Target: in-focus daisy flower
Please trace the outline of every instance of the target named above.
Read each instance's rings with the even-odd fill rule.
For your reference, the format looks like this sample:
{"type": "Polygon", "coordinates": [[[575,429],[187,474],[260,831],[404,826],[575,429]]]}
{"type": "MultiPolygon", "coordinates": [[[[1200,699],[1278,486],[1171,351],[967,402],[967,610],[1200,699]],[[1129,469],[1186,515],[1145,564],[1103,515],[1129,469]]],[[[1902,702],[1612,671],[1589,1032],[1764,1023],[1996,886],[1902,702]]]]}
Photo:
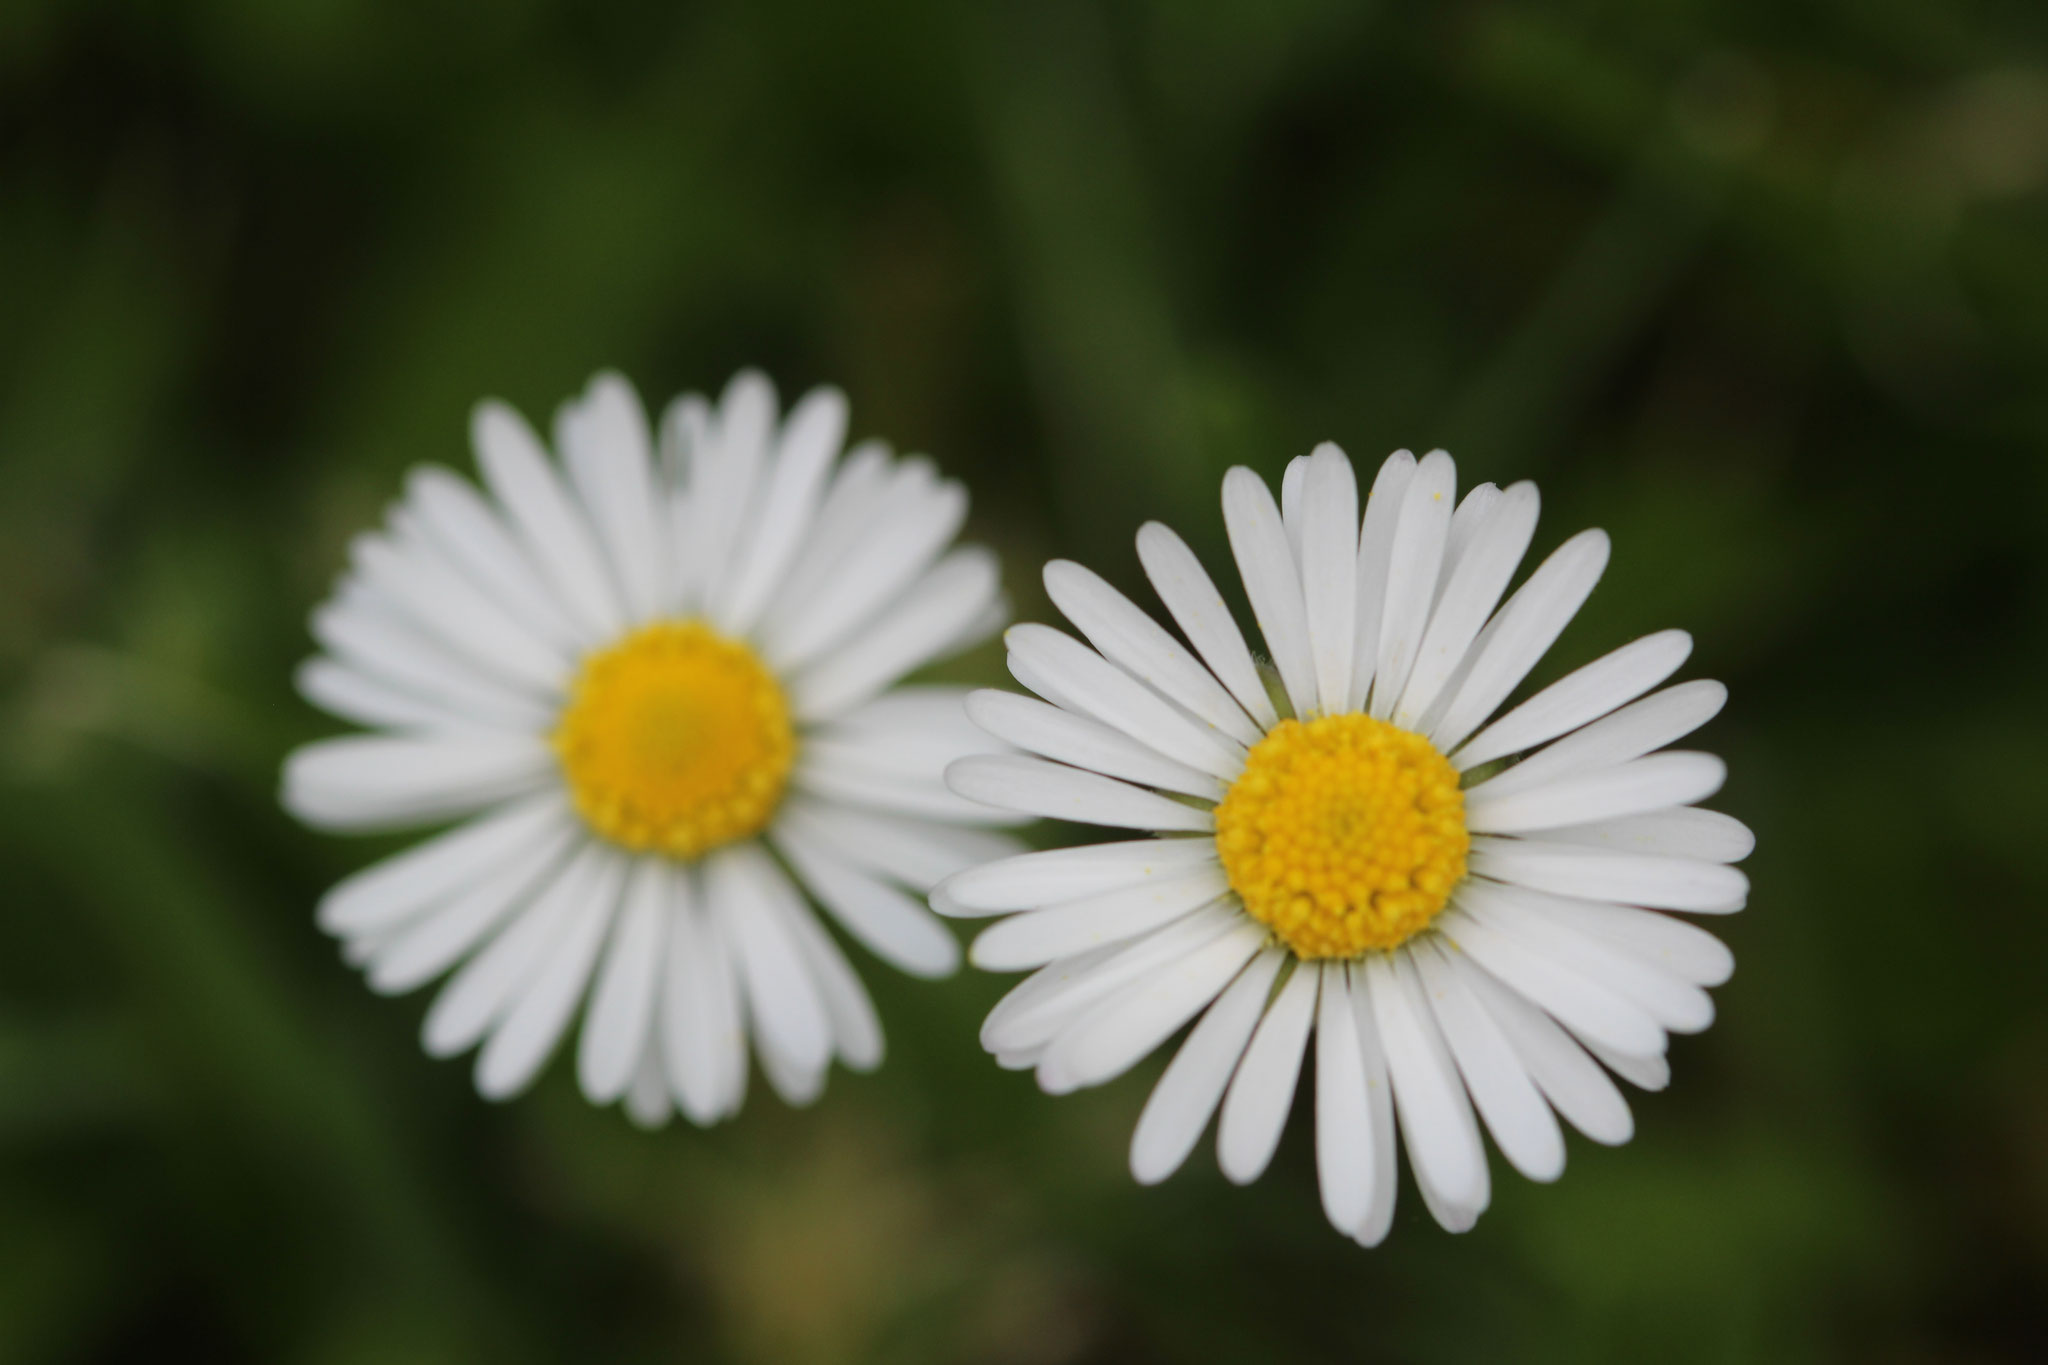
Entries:
{"type": "Polygon", "coordinates": [[[1361,518],[1351,463],[1331,444],[1288,467],[1280,506],[1251,470],[1231,470],[1222,496],[1229,539],[1273,666],[1262,671],[1209,576],[1182,540],[1155,522],[1136,538],[1144,570],[1193,650],[1082,565],[1054,561],[1044,572],[1049,595],[1087,642],[1039,624],[1007,633],[1012,674],[1040,698],[977,691],[967,707],[984,729],[1036,755],[973,755],[947,769],[955,793],[1023,813],[1146,831],[1154,837],[1018,855],[960,873],[934,891],[934,907],[957,916],[1007,916],[977,938],[970,956],[988,970],[1037,969],[993,1009],[981,1039],[1006,1067],[1033,1068],[1046,1091],[1059,1094],[1117,1077],[1192,1020],[1197,1021],[1159,1081],[1133,1135],[1132,1171],[1148,1184],[1178,1169],[1219,1107],[1218,1162],[1234,1182],[1255,1180],[1273,1156],[1313,1034],[1316,1148],[1324,1209],[1337,1229],[1370,1246],[1386,1236],[1395,1206],[1397,1132],[1425,1202],[1446,1229],[1469,1229],[1491,1196],[1482,1123],[1511,1165],[1537,1181],[1558,1177],[1566,1157],[1558,1116],[1603,1144],[1631,1136],[1631,1112],[1606,1071],[1653,1090],[1667,1083],[1666,1034],[1705,1029],[1733,958],[1718,940],[1667,912],[1728,913],[1744,905],[1750,832],[1730,817],[1694,807],[1722,785],[1724,764],[1705,753],[1658,752],[1717,713],[1726,689],[1702,680],[1651,692],[1688,657],[1690,637],[1666,630],[1612,652],[1492,719],[1574,615],[1607,565],[1609,540],[1597,529],[1571,538],[1501,602],[1537,524],[1535,486],[1479,486],[1457,503],[1452,459],[1396,453],[1380,470],[1361,518]]]}
{"type": "Polygon", "coordinates": [[[438,1057],[477,1047],[476,1086],[492,1099],[522,1090],[582,1012],[576,1071],[587,1095],[655,1124],[676,1108],[700,1124],[736,1113],[746,1090],[750,1037],[770,1084],[791,1104],[815,1098],[833,1055],[859,1070],[879,1064],[883,1038],[866,990],[808,900],[881,959],[918,976],[944,976],[958,965],[954,938],[917,898],[945,875],[1020,846],[983,826],[1012,820],[948,792],[941,773],[953,758],[998,747],[964,718],[958,688],[895,686],[910,671],[993,634],[1006,617],[993,555],[951,545],[966,513],[966,494],[921,458],[899,459],[873,441],[841,455],[847,404],[835,389],[814,390],[779,419],[775,391],[762,375],[742,372],[714,407],[692,394],[668,407],[656,441],[633,389],[603,374],[555,420],[556,463],[521,417],[499,402],[479,405],[471,429],[484,490],[441,467],[416,469],[382,529],[359,537],[337,591],[311,621],[322,652],[302,667],[300,688],[319,707],[374,731],[307,745],[286,761],[284,804],[310,825],[345,831],[463,822],[336,885],[317,915],[379,992],[404,993],[454,969],[425,1018],[424,1047],[438,1057]]]}

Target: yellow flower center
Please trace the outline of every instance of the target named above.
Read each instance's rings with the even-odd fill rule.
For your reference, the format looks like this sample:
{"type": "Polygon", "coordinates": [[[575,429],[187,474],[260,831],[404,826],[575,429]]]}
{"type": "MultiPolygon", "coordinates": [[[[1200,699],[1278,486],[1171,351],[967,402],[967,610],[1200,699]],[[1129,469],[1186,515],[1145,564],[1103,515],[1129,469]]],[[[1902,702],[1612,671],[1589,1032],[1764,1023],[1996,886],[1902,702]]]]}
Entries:
{"type": "Polygon", "coordinates": [[[1348,958],[1397,946],[1425,928],[1443,908],[1452,889],[1464,875],[1469,844],[1458,773],[1425,738],[1363,714],[1341,714],[1308,721],[1284,720],[1251,750],[1245,768],[1215,811],[1217,845],[1227,877],[1248,910],[1303,959],[1348,958]]]}
{"type": "Polygon", "coordinates": [[[795,741],[786,701],[777,681],[749,648],[694,620],[647,625],[584,660],[553,739],[575,806],[594,831],[631,850],[663,852],[685,860],[763,829],[779,803],[794,755],[795,741]]]}

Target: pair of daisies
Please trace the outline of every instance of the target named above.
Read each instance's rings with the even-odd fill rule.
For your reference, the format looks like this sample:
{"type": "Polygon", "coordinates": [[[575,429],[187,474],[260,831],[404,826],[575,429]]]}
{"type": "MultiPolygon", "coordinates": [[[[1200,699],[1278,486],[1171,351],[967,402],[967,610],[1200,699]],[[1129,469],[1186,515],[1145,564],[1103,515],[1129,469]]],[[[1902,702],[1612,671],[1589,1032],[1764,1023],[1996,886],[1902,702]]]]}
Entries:
{"type": "Polygon", "coordinates": [[[1666,749],[1722,707],[1719,683],[1662,684],[1687,658],[1690,637],[1670,630],[1628,644],[1496,716],[1589,594],[1609,556],[1601,531],[1570,538],[1509,593],[1538,519],[1534,485],[1457,491],[1450,457],[1393,455],[1363,497],[1348,458],[1330,444],[1288,466],[1279,496],[1241,467],[1223,485],[1225,525],[1269,663],[1260,662],[1197,556],[1162,524],[1138,532],[1139,559],[1181,638],[1080,564],[1048,564],[1047,592],[1078,633],[1022,624],[1006,632],[1010,671],[1031,694],[904,684],[904,678],[999,631],[1008,617],[993,556],[954,544],[968,500],[928,462],[868,441],[845,450],[846,400],[821,388],[782,413],[766,379],[743,372],[716,402],[679,397],[653,427],[629,385],[604,374],[558,412],[549,448],[514,411],[486,402],[472,421],[481,488],[442,468],[420,468],[311,623],[321,650],[298,675],[309,700],[368,731],[306,745],[286,761],[284,803],[311,825],[350,832],[457,823],[332,888],[317,915],[378,992],[398,994],[445,976],[423,1025],[429,1054],[475,1053],[475,1084],[492,1099],[522,1091],[572,1031],[581,1089],[644,1124],[718,1121],[742,1107],[754,1055],[769,1086],[793,1105],[818,1097],[833,1059],[863,1071],[881,1062],[883,1033],[860,977],[825,920],[888,964],[922,977],[949,975],[960,953],[941,916],[991,919],[969,954],[982,969],[1030,972],[987,1017],[982,1044],[1055,1095],[1116,1078],[1192,1023],[1136,1123],[1130,1165],[1149,1184],[1173,1172],[1216,1118],[1218,1164],[1234,1182],[1256,1179],[1272,1157],[1305,1067],[1311,1067],[1319,1183],[1331,1223],[1368,1246],[1390,1228],[1400,1143],[1425,1204],[1446,1229],[1469,1228],[1490,1199],[1483,1127],[1510,1165],[1539,1181],[1563,1169],[1562,1120],[1603,1144],[1630,1137],[1631,1114],[1613,1079],[1663,1087],[1668,1034],[1704,1029],[1733,960],[1718,939],[1669,913],[1741,909],[1749,831],[1697,805],[1724,780],[1718,758],[1666,749]],[[1005,829],[1039,816],[1139,833],[1035,853],[1005,829]]]}

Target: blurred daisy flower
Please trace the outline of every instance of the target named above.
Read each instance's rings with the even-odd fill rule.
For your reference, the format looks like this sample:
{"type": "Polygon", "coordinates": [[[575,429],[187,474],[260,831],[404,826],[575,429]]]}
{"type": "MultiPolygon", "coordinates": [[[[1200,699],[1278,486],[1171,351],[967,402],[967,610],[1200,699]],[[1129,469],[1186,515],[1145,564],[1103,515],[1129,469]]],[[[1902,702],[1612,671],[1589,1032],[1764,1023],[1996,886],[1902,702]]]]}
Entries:
{"type": "Polygon", "coordinates": [[[958,756],[999,748],[964,718],[958,688],[896,686],[907,673],[989,636],[1006,620],[995,558],[980,548],[950,548],[967,510],[961,486],[870,441],[840,457],[848,413],[841,393],[819,388],[781,417],[772,385],[751,371],[735,378],[715,407],[693,394],[670,405],[655,436],[629,384],[601,374],[555,420],[556,463],[520,416],[495,401],[478,407],[471,427],[484,490],[443,468],[418,468],[381,529],[358,537],[337,590],[311,621],[322,652],[303,666],[298,684],[314,704],[372,731],[303,746],[284,765],[283,803],[309,825],[344,832],[463,822],[334,886],[317,913],[379,993],[404,993],[454,969],[425,1017],[424,1047],[441,1057],[479,1046],[474,1081],[492,1099],[527,1087],[581,1012],[576,1071],[587,1096],[657,1124],[677,1108],[698,1124],[735,1114],[746,1094],[750,1038],[770,1085],[793,1105],[816,1098],[833,1056],[860,1070],[879,1064],[884,1042],[869,996],[812,904],[878,957],[916,976],[945,976],[958,965],[955,940],[918,898],[943,876],[1021,847],[988,828],[1009,818],[948,792],[941,773],[958,756]]]}
{"type": "Polygon", "coordinates": [[[1609,1072],[1647,1089],[1667,1083],[1666,1034],[1705,1029],[1733,958],[1717,939],[1667,912],[1728,913],[1744,906],[1749,830],[1696,804],[1721,787],[1725,765],[1707,754],[1660,751],[1719,712],[1726,689],[1703,680],[1654,691],[1689,655],[1690,637],[1668,630],[1616,650],[1492,719],[1579,609],[1609,560],[1608,537],[1594,529],[1569,539],[1501,603],[1538,520],[1534,485],[1479,486],[1457,503],[1451,457],[1396,454],[1381,467],[1362,515],[1351,462],[1327,444],[1288,467],[1280,505],[1251,470],[1231,470],[1222,495],[1231,547],[1273,664],[1262,671],[1213,583],[1181,538],[1154,522],[1136,540],[1145,572],[1194,652],[1087,568],[1056,560],[1044,572],[1049,595],[1087,642],[1039,624],[1008,631],[1010,670],[1042,700],[994,690],[972,694],[968,712],[990,733],[1033,753],[962,757],[946,773],[960,796],[1037,816],[1147,831],[1144,839],[1017,855],[954,875],[933,892],[934,907],[954,916],[1004,916],[973,943],[972,960],[991,971],[1036,968],[986,1019],[983,1045],[1056,1095],[1111,1080],[1196,1020],[1153,1091],[1131,1144],[1133,1174],[1150,1184],[1178,1169],[1219,1107],[1218,1159],[1229,1179],[1249,1183],[1272,1159],[1313,1034],[1317,1163],[1325,1212],[1338,1230],[1369,1246],[1385,1238],[1395,1209],[1397,1132],[1426,1205],[1447,1230],[1471,1228],[1491,1196],[1482,1124],[1510,1165],[1536,1181],[1557,1178],[1566,1158],[1558,1116],[1602,1144],[1628,1140],[1633,1119],[1609,1072]]]}

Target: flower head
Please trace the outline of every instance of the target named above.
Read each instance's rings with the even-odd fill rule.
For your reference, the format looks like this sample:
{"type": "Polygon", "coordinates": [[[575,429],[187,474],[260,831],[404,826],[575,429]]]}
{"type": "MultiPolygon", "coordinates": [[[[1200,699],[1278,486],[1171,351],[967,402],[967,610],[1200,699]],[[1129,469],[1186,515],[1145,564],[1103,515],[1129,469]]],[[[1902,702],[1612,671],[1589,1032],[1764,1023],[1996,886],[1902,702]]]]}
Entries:
{"type": "Polygon", "coordinates": [[[1398,453],[1382,465],[1362,512],[1351,462],[1330,444],[1289,465],[1280,503],[1249,469],[1231,470],[1222,498],[1230,542],[1272,664],[1262,670],[1204,568],[1175,533],[1154,522],[1137,536],[1142,566],[1192,650],[1088,569],[1062,561],[1046,566],[1047,591],[1087,643],[1040,624],[1008,631],[1011,672],[1041,700],[992,690],[968,698],[975,720],[1030,755],[970,755],[946,771],[957,794],[1022,813],[1145,831],[1146,838],[1018,855],[956,874],[933,891],[933,906],[953,916],[1003,916],[974,942],[972,958],[989,970],[1035,969],[987,1018],[983,1044],[1055,1094],[1113,1079],[1193,1022],[1137,1123],[1130,1161],[1147,1184],[1177,1170],[1218,1110],[1218,1162],[1233,1181],[1255,1180],[1272,1158],[1313,1036],[1316,1143],[1324,1209],[1337,1229],[1370,1246],[1391,1227],[1400,1141],[1428,1207],[1446,1229],[1469,1229],[1491,1197],[1482,1125],[1511,1165],[1537,1181],[1557,1178],[1566,1158],[1559,1116],[1600,1143],[1627,1141],[1632,1116],[1608,1072],[1650,1089],[1665,1085],[1667,1034],[1705,1029],[1733,959],[1715,938],[1668,912],[1728,913],[1744,905],[1750,833],[1732,818],[1697,808],[1726,775],[1717,757],[1661,751],[1718,712],[1726,689],[1707,681],[1655,690],[1688,656],[1690,637],[1670,630],[1620,648],[1493,718],[1581,606],[1605,567],[1610,546],[1599,530],[1572,537],[1508,594],[1537,524],[1535,486],[1477,487],[1457,502],[1452,459],[1398,453]]]}
{"type": "Polygon", "coordinates": [[[874,954],[915,975],[947,975],[958,963],[954,939],[915,897],[949,874],[1019,846],[985,827],[1008,818],[947,792],[940,775],[951,759],[999,747],[964,720],[958,688],[898,686],[908,672],[993,633],[1005,615],[992,555],[951,545],[965,515],[966,495],[921,458],[899,459],[872,441],[841,456],[847,405],[836,390],[814,390],[780,418],[769,381],[743,372],[714,406],[693,394],[670,405],[655,436],[631,387],[603,374],[557,416],[553,459],[526,422],[500,403],[479,406],[472,431],[484,489],[440,467],[415,470],[381,530],[358,537],[337,592],[312,618],[321,651],[298,675],[310,701],[372,731],[307,745],[285,764],[284,804],[321,829],[367,830],[461,821],[452,829],[344,880],[325,896],[318,917],[379,992],[402,993],[452,971],[425,1020],[425,1048],[441,1056],[479,1046],[475,1083],[492,1098],[524,1089],[582,1012],[576,1069],[586,1094],[654,1124],[676,1108],[703,1124],[737,1112],[746,1090],[750,1037],[769,1081],[792,1104],[816,1097],[833,1056],[863,1070],[880,1062],[883,1035],[866,991],[811,902],[874,954]]]}

